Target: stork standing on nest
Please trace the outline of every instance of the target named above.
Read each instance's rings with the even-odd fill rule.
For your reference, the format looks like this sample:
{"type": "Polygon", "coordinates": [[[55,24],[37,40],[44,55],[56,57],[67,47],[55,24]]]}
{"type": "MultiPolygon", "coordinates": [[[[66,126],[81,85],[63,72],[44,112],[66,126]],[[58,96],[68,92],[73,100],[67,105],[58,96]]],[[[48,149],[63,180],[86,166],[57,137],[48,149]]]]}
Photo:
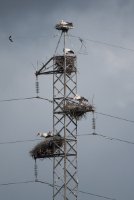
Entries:
{"type": "Polygon", "coordinates": [[[63,49],[63,52],[65,52],[65,54],[74,54],[74,51],[68,48],[63,49]]]}
{"type": "Polygon", "coordinates": [[[48,134],[47,132],[43,132],[43,133],[38,132],[37,135],[38,136],[46,138],[51,137],[53,136],[51,132],[49,130],[48,134]]]}
{"type": "Polygon", "coordinates": [[[63,20],[61,20],[59,24],[60,24],[64,26],[64,25],[66,26],[69,25],[67,26],[71,25],[72,27],[72,23],[70,22],[66,22],[63,20]]]}
{"type": "Polygon", "coordinates": [[[57,24],[56,24],[55,28],[58,30],[63,30],[61,31],[65,30],[63,31],[68,31],[68,30],[73,28],[73,23],[71,22],[66,22],[63,20],[62,20],[57,24]]]}
{"type": "Polygon", "coordinates": [[[76,94],[73,99],[76,100],[78,100],[81,104],[83,101],[87,102],[89,101],[85,98],[77,94],[76,94]]]}

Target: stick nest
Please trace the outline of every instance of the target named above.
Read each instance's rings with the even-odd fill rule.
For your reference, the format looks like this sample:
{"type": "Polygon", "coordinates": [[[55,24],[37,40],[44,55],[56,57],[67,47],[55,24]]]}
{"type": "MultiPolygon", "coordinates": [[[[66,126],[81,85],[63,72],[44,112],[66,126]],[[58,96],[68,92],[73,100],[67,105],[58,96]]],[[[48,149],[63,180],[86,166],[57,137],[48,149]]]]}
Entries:
{"type": "MultiPolygon", "coordinates": [[[[76,58],[76,56],[66,56],[66,73],[69,75],[71,75],[71,73],[76,72],[75,62],[76,58]]],[[[56,70],[60,73],[64,73],[64,58],[65,60],[64,56],[56,56],[55,59],[56,70]]]]}
{"type": "Polygon", "coordinates": [[[47,138],[43,141],[38,144],[30,151],[30,155],[35,159],[42,158],[52,157],[63,145],[63,138],[61,136],[57,135],[56,136],[52,136],[48,138],[47,138]]]}
{"type": "Polygon", "coordinates": [[[86,117],[87,112],[94,112],[95,110],[93,106],[84,102],[82,103],[71,102],[67,102],[63,109],[65,113],[78,120],[79,120],[84,117],[86,117]]]}

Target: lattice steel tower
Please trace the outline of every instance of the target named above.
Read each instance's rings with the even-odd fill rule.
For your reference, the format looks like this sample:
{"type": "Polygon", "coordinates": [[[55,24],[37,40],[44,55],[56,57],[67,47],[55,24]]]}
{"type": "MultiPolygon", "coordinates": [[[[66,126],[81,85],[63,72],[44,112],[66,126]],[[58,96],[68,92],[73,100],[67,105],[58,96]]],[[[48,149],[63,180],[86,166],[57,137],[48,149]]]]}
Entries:
{"type": "Polygon", "coordinates": [[[78,181],[77,176],[77,118],[70,114],[68,108],[70,102],[72,102],[77,93],[77,73],[76,60],[76,56],[72,50],[66,48],[67,37],[69,29],[73,28],[73,24],[62,20],[59,24],[57,24],[55,28],[61,32],[61,33],[56,49],[54,56],[39,70],[36,72],[36,76],[44,74],[48,75],[49,74],[53,74],[53,134],[60,135],[63,139],[63,145],[59,145],[57,149],[53,150],[54,154],[48,157],[53,157],[53,200],[76,200],[77,198],[78,181]],[[63,50],[61,54],[58,54],[59,44],[63,42],[62,50],[63,50]],[[50,70],[52,65],[54,67],[50,70]]]}

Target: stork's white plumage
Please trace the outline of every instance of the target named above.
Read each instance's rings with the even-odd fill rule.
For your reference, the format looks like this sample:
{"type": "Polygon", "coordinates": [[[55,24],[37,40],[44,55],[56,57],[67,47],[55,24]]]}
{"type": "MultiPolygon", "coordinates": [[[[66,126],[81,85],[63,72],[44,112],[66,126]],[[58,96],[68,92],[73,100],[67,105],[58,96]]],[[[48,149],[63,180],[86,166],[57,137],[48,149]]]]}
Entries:
{"type": "Polygon", "coordinates": [[[63,30],[66,31],[64,30],[68,31],[68,30],[73,28],[73,26],[72,22],[66,22],[63,20],[62,20],[57,24],[56,24],[55,28],[58,30],[63,30]]]}
{"type": "Polygon", "coordinates": [[[81,100],[81,96],[77,94],[76,94],[73,99],[76,100],[81,100]]]}
{"type": "Polygon", "coordinates": [[[64,54],[74,54],[74,51],[68,48],[66,48],[62,50],[66,53],[64,54]]]}
{"type": "Polygon", "coordinates": [[[68,23],[68,22],[63,21],[65,20],[61,20],[60,24],[65,25],[69,24],[68,23]]]}
{"type": "Polygon", "coordinates": [[[40,132],[36,135],[40,135],[38,136],[46,138],[49,137],[53,136],[52,135],[52,133],[51,132],[45,133],[47,132],[41,133],[40,132]]]}
{"type": "Polygon", "coordinates": [[[37,136],[44,137],[48,136],[47,135],[47,133],[39,133],[41,132],[37,133],[37,136]]]}
{"type": "Polygon", "coordinates": [[[73,99],[76,100],[78,100],[80,102],[88,102],[88,100],[82,96],[81,96],[77,94],[76,94],[73,99]]]}

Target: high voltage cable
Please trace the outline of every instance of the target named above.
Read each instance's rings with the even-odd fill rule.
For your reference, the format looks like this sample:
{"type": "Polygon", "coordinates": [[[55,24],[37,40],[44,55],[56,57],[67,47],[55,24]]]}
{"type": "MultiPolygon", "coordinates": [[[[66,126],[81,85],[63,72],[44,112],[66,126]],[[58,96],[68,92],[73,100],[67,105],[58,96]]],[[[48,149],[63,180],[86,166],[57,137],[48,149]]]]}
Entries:
{"type": "Polygon", "coordinates": [[[38,99],[44,100],[48,101],[52,103],[52,101],[50,99],[37,96],[33,97],[30,97],[18,98],[4,99],[0,99],[0,103],[5,102],[19,101],[27,100],[38,99]]]}
{"type": "Polygon", "coordinates": [[[22,143],[29,142],[40,141],[42,139],[30,139],[26,140],[19,140],[6,142],[0,142],[0,145],[9,144],[22,143]]]}
{"type": "MultiPolygon", "coordinates": [[[[4,99],[0,99],[0,103],[7,102],[18,101],[29,100],[36,99],[45,100],[51,103],[52,103],[54,102],[50,99],[38,96],[34,96],[36,97],[30,97],[22,98],[18,98],[4,99]]],[[[95,111],[96,114],[97,112],[97,114],[113,118],[124,121],[132,123],[134,123],[134,120],[132,120],[125,118],[120,117],[105,113],[95,111]]]]}
{"type": "Polygon", "coordinates": [[[34,183],[36,181],[22,181],[20,182],[12,182],[4,183],[0,184],[0,187],[5,186],[13,185],[22,184],[30,183],[34,183]]]}
{"type": "MultiPolygon", "coordinates": [[[[0,102],[4,102],[17,101],[24,100],[37,99],[46,100],[52,103],[52,100],[45,98],[37,96],[38,97],[34,97],[18,98],[8,99],[0,100],[0,102]]],[[[122,120],[128,122],[134,123],[134,121],[133,120],[125,119],[127,118],[118,117],[113,115],[100,112],[95,111],[95,113],[105,116],[113,118],[120,120],[122,120]]],[[[134,142],[129,141],[117,138],[109,137],[105,135],[99,134],[95,134],[102,137],[106,139],[119,141],[122,142],[130,144],[134,144],[134,142]]],[[[16,141],[4,142],[0,142],[0,144],[8,144],[19,143],[28,142],[32,142],[37,140],[41,140],[39,139],[34,139],[32,140],[22,140],[16,141]]],[[[83,134],[84,137],[84,135],[94,135],[92,134],[83,134]]],[[[82,135],[77,135],[80,136],[83,136],[82,135]]]]}
{"type": "MultiPolygon", "coordinates": [[[[34,40],[32,39],[37,40],[41,38],[54,38],[58,36],[57,34],[49,34],[47,35],[42,35],[38,36],[40,35],[36,36],[37,35],[33,36],[28,36],[30,37],[26,36],[17,36],[11,35],[11,38],[13,42],[17,40],[15,39],[20,40],[34,40]]],[[[11,42],[10,38],[9,41],[11,42]]],[[[10,37],[10,36],[9,35],[9,37],[10,37]]]]}
{"type": "MultiPolygon", "coordinates": [[[[100,44],[112,47],[116,48],[120,48],[121,49],[130,51],[134,52],[134,49],[128,48],[122,46],[109,43],[97,40],[90,39],[88,38],[84,38],[86,39],[82,39],[90,42],[91,42],[100,44]]],[[[82,37],[71,35],[69,36],[76,38],[80,40],[81,38],[82,37]]]]}
{"type": "MultiPolygon", "coordinates": [[[[84,42],[86,40],[87,41],[100,44],[116,48],[120,48],[121,49],[130,51],[134,52],[134,49],[129,48],[114,44],[106,42],[100,41],[101,40],[96,40],[88,38],[83,39],[79,36],[77,36],[69,34],[70,37],[72,37],[76,38],[80,40],[82,39],[84,42]]],[[[17,39],[15,38],[20,39],[31,39],[36,38],[34,39],[38,38],[49,37],[49,35],[43,35],[45,36],[40,36],[30,37],[32,36],[28,37],[13,37],[13,40],[17,39]]],[[[53,38],[59,35],[55,34],[51,36],[53,38]]]]}
{"type": "Polygon", "coordinates": [[[17,98],[5,99],[1,99],[0,102],[4,102],[17,101],[26,100],[35,99],[37,97],[28,97],[24,98],[17,98]]]}
{"type": "Polygon", "coordinates": [[[134,146],[134,142],[132,142],[130,141],[117,138],[108,136],[98,133],[94,133],[90,134],[83,134],[78,136],[89,136],[90,135],[95,136],[99,136],[104,138],[105,139],[109,140],[113,140],[126,143],[131,144],[133,144],[134,146]]]}
{"type": "MultiPolygon", "coordinates": [[[[112,200],[117,200],[114,198],[112,198],[100,195],[88,192],[80,190],[77,191],[80,193],[87,194],[88,195],[95,196],[101,198],[112,200]]],[[[52,187],[54,187],[52,184],[44,182],[45,181],[36,181],[40,183],[48,184],[52,187]]],[[[55,186],[60,187],[58,185],[55,186]]]]}
{"type": "Polygon", "coordinates": [[[129,122],[134,123],[134,120],[130,120],[125,118],[120,117],[109,114],[104,113],[95,111],[95,113],[109,117],[114,118],[120,120],[126,121],[129,122]]]}
{"type": "MultiPolygon", "coordinates": [[[[77,135],[78,137],[89,136],[99,136],[109,140],[113,140],[126,143],[131,144],[133,144],[134,146],[134,142],[133,142],[126,140],[114,137],[103,135],[105,134],[95,133],[88,133],[90,134],[86,133],[88,134],[81,134],[77,135]]],[[[41,141],[41,139],[29,139],[25,140],[20,140],[12,141],[4,142],[0,142],[0,145],[11,144],[19,143],[32,142],[37,141],[41,141]]]]}
{"type": "MultiPolygon", "coordinates": [[[[30,100],[34,99],[38,99],[47,101],[51,103],[53,103],[53,101],[47,98],[42,97],[38,96],[34,97],[30,97],[18,98],[4,99],[0,99],[0,103],[6,102],[19,101],[30,100]]],[[[113,118],[124,121],[132,123],[134,123],[134,120],[132,120],[120,117],[105,113],[95,111],[95,113],[100,114],[98,115],[102,115],[113,118]]]]}
{"type": "Polygon", "coordinates": [[[89,195],[94,196],[105,199],[112,200],[117,200],[114,198],[112,198],[100,195],[91,193],[90,192],[86,192],[84,191],[78,190],[78,192],[89,195]]]}
{"type": "Polygon", "coordinates": [[[88,41],[101,44],[112,47],[116,48],[120,48],[121,49],[130,51],[134,52],[134,49],[128,48],[121,46],[109,43],[96,40],[89,39],[85,39],[88,41]]]}
{"type": "MultiPolygon", "coordinates": [[[[14,182],[2,183],[1,182],[0,187],[4,186],[17,185],[22,184],[35,183],[39,183],[49,185],[50,187],[54,187],[53,184],[46,182],[38,180],[34,181],[36,180],[28,180],[30,181],[26,181],[14,182]]],[[[89,195],[94,196],[105,199],[112,200],[117,200],[114,198],[112,198],[101,195],[96,194],[84,191],[80,190],[77,191],[80,193],[81,193],[89,195]]]]}
{"type": "Polygon", "coordinates": [[[1,182],[0,187],[5,186],[16,185],[21,184],[34,183],[39,182],[37,183],[41,183],[51,186],[53,185],[47,182],[36,180],[38,181],[32,180],[27,180],[29,181],[24,181],[14,182],[2,183],[1,182]]]}

